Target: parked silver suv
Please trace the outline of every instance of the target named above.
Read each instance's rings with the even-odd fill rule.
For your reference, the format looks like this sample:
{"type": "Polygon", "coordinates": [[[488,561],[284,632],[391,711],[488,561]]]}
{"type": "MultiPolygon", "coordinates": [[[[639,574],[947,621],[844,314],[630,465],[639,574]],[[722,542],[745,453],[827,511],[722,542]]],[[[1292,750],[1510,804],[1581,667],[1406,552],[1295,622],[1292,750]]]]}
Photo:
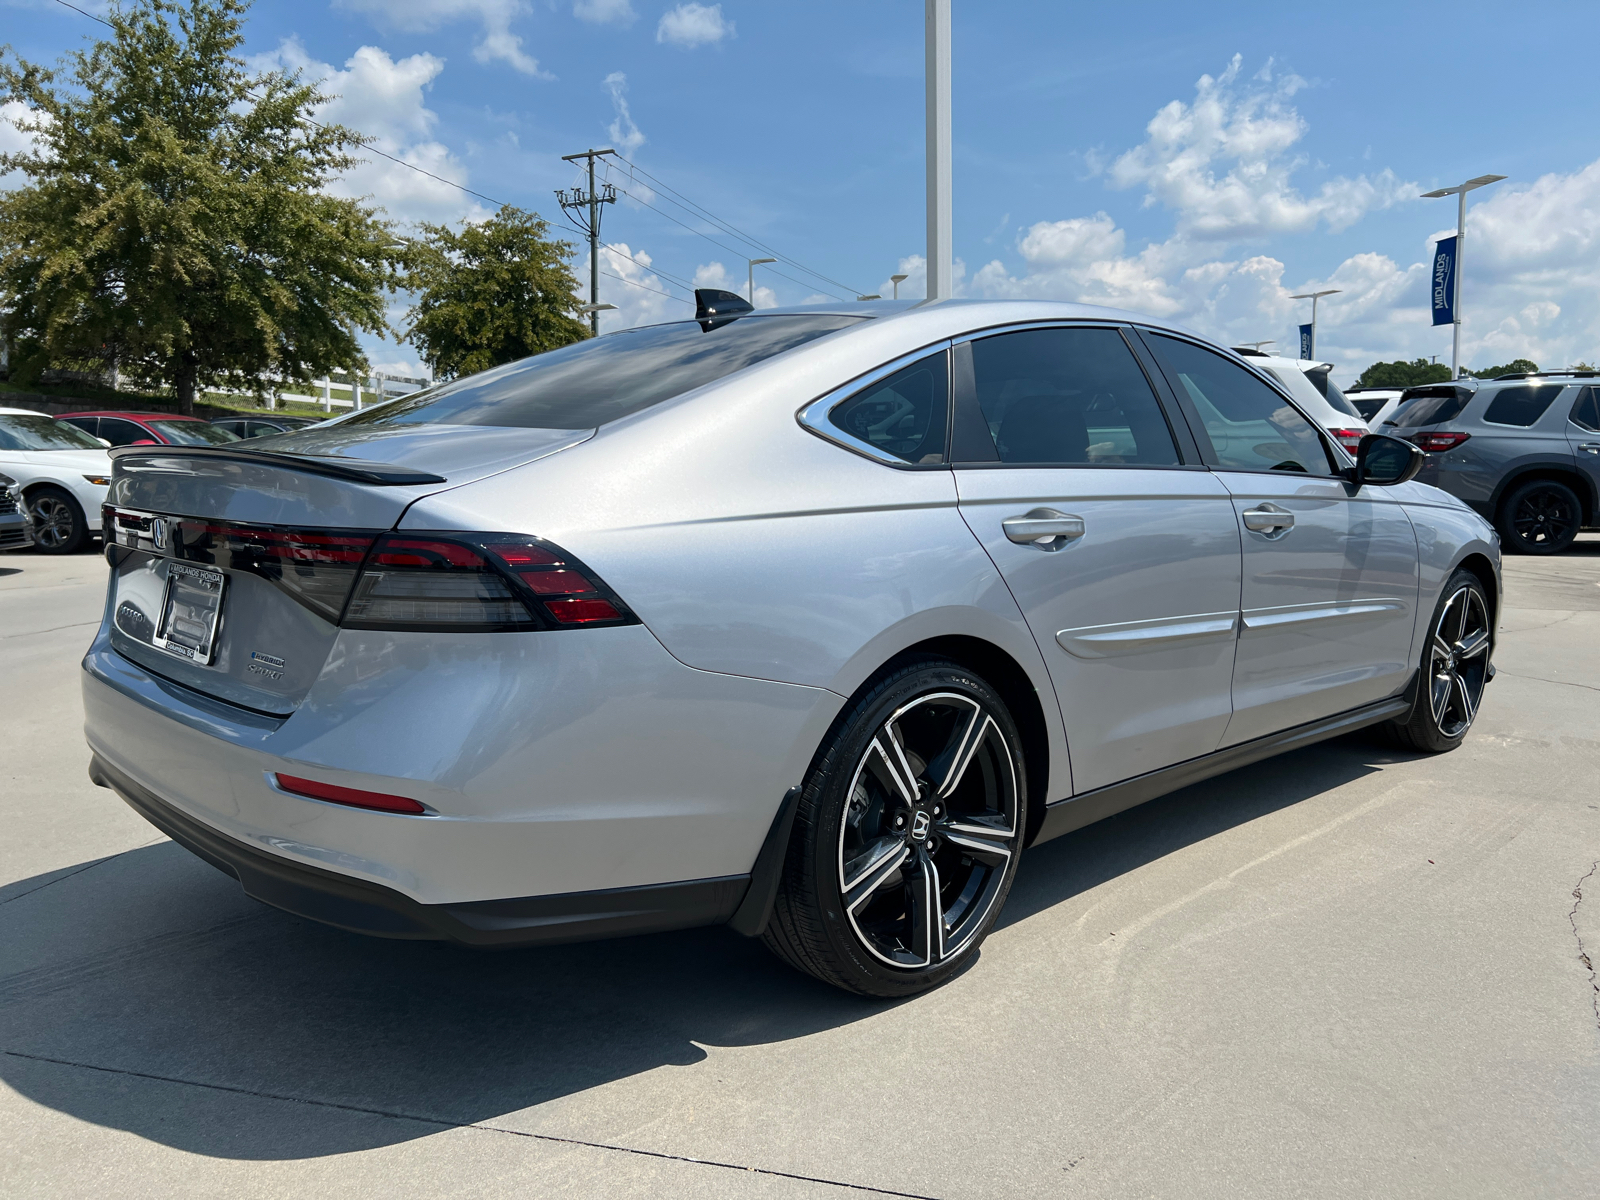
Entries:
{"type": "Polygon", "coordinates": [[[1600,379],[1597,372],[1548,372],[1539,374],[1510,374],[1487,381],[1462,380],[1407,389],[1395,414],[1377,428],[1408,439],[1429,455],[1418,479],[1454,494],[1495,524],[1508,552],[1551,555],[1566,550],[1580,530],[1600,523],[1600,379]]]}

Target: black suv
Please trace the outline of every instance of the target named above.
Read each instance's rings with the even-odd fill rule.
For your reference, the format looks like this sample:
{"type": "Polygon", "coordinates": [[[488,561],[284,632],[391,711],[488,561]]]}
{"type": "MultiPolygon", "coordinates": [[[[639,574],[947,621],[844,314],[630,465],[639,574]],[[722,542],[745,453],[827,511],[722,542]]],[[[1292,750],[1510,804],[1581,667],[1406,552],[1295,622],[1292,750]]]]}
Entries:
{"type": "Polygon", "coordinates": [[[1581,529],[1600,524],[1600,372],[1549,372],[1541,374],[1510,374],[1487,381],[1462,380],[1407,389],[1395,414],[1378,430],[1409,439],[1428,454],[1418,479],[1458,496],[1496,526],[1507,552],[1550,555],[1566,550],[1581,529]]]}

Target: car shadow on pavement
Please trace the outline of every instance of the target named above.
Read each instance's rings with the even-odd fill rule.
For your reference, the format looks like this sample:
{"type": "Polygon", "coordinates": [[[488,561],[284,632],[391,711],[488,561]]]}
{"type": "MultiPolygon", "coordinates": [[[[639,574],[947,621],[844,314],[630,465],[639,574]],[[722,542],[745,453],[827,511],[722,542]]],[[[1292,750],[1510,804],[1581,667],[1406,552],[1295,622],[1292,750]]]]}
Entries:
{"type": "MultiPolygon", "coordinates": [[[[74,1117],[198,1154],[244,1160],[304,1158],[376,1148],[429,1135],[446,1126],[486,1121],[658,1068],[702,1061],[706,1046],[737,1047],[784,1042],[871,1017],[886,1005],[837,992],[780,964],[759,944],[720,928],[522,951],[475,952],[435,943],[386,941],[348,934],[282,913],[245,898],[235,882],[164,841],[65,873],[53,871],[8,889],[0,920],[0,1077],[21,1095],[74,1117]],[[229,1095],[310,1102],[270,1117],[252,1100],[230,1103],[229,1095]]],[[[1013,922],[1166,854],[1374,770],[1387,757],[1368,742],[1346,739],[1222,777],[1057,840],[1028,855],[1003,920],[1013,922]]]]}

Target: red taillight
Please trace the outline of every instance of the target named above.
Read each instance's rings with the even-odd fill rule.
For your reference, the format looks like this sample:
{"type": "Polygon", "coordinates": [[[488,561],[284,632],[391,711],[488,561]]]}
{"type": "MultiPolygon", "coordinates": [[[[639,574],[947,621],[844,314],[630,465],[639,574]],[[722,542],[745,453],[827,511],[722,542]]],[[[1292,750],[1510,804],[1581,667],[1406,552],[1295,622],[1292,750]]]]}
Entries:
{"type": "Polygon", "coordinates": [[[1410,440],[1425,452],[1436,453],[1448,451],[1462,444],[1470,438],[1470,434],[1459,432],[1424,432],[1412,436],[1410,440]]]}
{"type": "Polygon", "coordinates": [[[1329,429],[1330,434],[1348,451],[1353,455],[1359,450],[1361,440],[1369,431],[1365,429],[1345,428],[1329,429]]]}
{"type": "Polygon", "coordinates": [[[381,811],[418,815],[427,813],[425,807],[415,800],[406,797],[329,784],[277,772],[274,777],[278,786],[286,792],[339,804],[381,811]]]}
{"type": "Polygon", "coordinates": [[[385,534],[375,546],[361,574],[341,624],[354,628],[501,632],[630,623],[635,620],[624,604],[587,568],[553,544],[517,535],[440,533],[385,534]]]}

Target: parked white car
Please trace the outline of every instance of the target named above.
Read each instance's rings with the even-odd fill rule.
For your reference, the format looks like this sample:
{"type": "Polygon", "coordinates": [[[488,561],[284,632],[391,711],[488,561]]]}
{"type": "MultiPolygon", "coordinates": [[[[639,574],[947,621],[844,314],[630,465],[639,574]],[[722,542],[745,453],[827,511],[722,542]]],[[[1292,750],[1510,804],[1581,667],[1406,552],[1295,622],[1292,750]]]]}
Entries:
{"type": "Polygon", "coordinates": [[[1382,432],[1382,424],[1392,417],[1399,407],[1405,388],[1351,388],[1345,395],[1365,418],[1370,429],[1375,432],[1382,432]]]}
{"type": "Polygon", "coordinates": [[[1331,379],[1333,364],[1311,360],[1301,360],[1269,355],[1247,347],[1234,347],[1235,351],[1251,365],[1263,371],[1283,386],[1302,409],[1315,418],[1352,456],[1357,451],[1362,436],[1369,432],[1369,425],[1331,379]]]}
{"type": "Polygon", "coordinates": [[[36,411],[0,407],[0,471],[16,480],[32,519],[35,547],[43,553],[64,554],[78,551],[90,537],[100,532],[101,514],[111,476],[111,464],[104,442],[84,431],[36,411]]]}

